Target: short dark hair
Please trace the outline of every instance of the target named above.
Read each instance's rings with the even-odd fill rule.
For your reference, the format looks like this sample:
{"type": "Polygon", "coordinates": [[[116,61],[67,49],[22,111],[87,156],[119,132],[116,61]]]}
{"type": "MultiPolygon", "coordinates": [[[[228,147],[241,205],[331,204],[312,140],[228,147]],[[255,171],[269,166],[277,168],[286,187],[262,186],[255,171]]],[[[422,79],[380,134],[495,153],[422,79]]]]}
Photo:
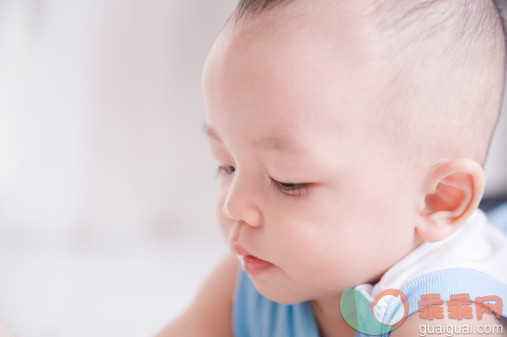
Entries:
{"type": "MultiPolygon", "coordinates": [[[[235,10],[236,14],[240,17],[250,14],[259,14],[277,5],[282,4],[288,4],[294,0],[239,0],[235,10]]],[[[499,15],[503,18],[502,11],[502,0],[492,0],[496,8],[499,15]]],[[[506,32],[504,20],[502,20],[503,31],[506,32]]],[[[430,4],[435,1],[426,1],[425,0],[426,4],[430,4]]],[[[420,1],[421,4],[424,3],[420,1]]],[[[421,7],[420,5],[416,7],[421,7]]]]}
{"type": "MultiPolygon", "coordinates": [[[[503,14],[503,10],[506,5],[507,0],[484,0],[492,2],[496,10],[495,12],[489,11],[474,12],[472,11],[461,11],[470,16],[475,16],[475,21],[480,22],[492,38],[500,36],[505,41],[507,37],[506,21],[503,14]],[[499,18],[500,25],[497,24],[499,18]]],[[[239,0],[233,14],[236,20],[249,16],[255,16],[260,14],[280,5],[288,5],[296,0],[239,0]]],[[[408,21],[415,16],[421,17],[432,12],[434,6],[439,2],[454,2],[457,7],[462,7],[466,8],[468,3],[472,1],[483,1],[481,0],[415,0],[410,3],[409,6],[405,6],[405,13],[400,18],[398,25],[403,26],[407,23],[402,20],[408,21]]],[[[382,0],[372,2],[373,6],[377,2],[377,8],[390,4],[390,7],[397,6],[397,0],[391,1],[382,0]]],[[[465,25],[469,20],[468,16],[462,18],[463,25],[462,32],[467,34],[465,25]]],[[[477,27],[468,27],[471,31],[477,27]]],[[[507,47],[507,43],[503,45],[507,47]]]]}
{"type": "MultiPolygon", "coordinates": [[[[490,140],[479,149],[469,155],[484,167],[490,144],[499,119],[503,94],[506,80],[506,56],[507,52],[506,33],[506,24],[501,9],[505,4],[499,0],[362,0],[364,5],[361,14],[372,26],[371,32],[388,42],[388,53],[393,54],[399,59],[407,59],[406,65],[394,70],[395,62],[389,62],[393,66],[391,83],[400,84],[403,78],[417,82],[417,71],[425,71],[420,69],[418,62],[423,61],[425,56],[413,50],[410,46],[434,46],[427,49],[432,53],[439,51],[431,57],[440,59],[443,67],[467,69],[471,67],[475,73],[449,85],[460,84],[469,81],[468,85],[473,86],[475,81],[481,76],[482,70],[489,67],[491,76],[490,86],[486,89],[478,87],[473,96],[467,97],[461,102],[456,96],[456,108],[462,112],[460,116],[441,116],[441,120],[446,120],[462,130],[474,129],[466,134],[468,139],[459,144],[459,137],[444,137],[441,141],[449,151],[448,155],[458,154],[460,148],[471,147],[471,139],[490,140]],[[447,33],[443,43],[438,39],[447,33]],[[411,32],[414,27],[417,33],[415,37],[411,32]],[[460,126],[456,122],[456,118],[460,119],[460,126]]],[[[243,19],[254,18],[277,7],[300,3],[305,0],[240,0],[229,20],[234,20],[234,26],[243,19]]],[[[409,129],[401,127],[396,123],[391,123],[391,128],[385,131],[395,144],[401,143],[406,153],[412,151],[407,133],[409,129]]],[[[398,107],[401,95],[392,96],[393,101],[387,103],[393,112],[398,107]]],[[[417,125],[417,116],[408,117],[406,113],[402,120],[407,121],[413,118],[413,122],[417,125]]],[[[412,102],[403,102],[406,111],[412,102]]],[[[430,149],[418,149],[423,152],[430,152],[430,149]]],[[[413,92],[404,96],[410,98],[413,92]]],[[[401,86],[399,92],[406,89],[401,86]]],[[[338,2],[349,0],[334,0],[338,2]]]]}

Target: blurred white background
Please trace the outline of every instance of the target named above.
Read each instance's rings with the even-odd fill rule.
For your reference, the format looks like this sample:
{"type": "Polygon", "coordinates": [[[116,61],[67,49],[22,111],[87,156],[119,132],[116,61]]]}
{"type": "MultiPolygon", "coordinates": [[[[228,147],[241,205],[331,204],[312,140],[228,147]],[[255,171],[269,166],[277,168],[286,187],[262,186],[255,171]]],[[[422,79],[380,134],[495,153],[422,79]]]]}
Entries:
{"type": "MultiPolygon", "coordinates": [[[[201,1],[193,0],[98,0],[76,1],[54,0],[0,0],[0,321],[20,337],[98,336],[150,336],[161,328],[186,306],[205,276],[226,250],[217,228],[214,213],[214,183],[215,165],[209,156],[206,141],[200,130],[204,115],[200,83],[201,70],[209,48],[236,3],[230,0],[201,1]]],[[[507,195],[507,114],[504,110],[486,165],[487,196],[507,195]]]]}

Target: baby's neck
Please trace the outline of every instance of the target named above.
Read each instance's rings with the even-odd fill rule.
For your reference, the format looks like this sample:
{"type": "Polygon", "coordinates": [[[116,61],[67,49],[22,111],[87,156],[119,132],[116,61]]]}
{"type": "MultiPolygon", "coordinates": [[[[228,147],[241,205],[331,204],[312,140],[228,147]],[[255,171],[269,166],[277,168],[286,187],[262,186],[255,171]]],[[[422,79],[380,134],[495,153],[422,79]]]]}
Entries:
{"type": "Polygon", "coordinates": [[[335,297],[310,301],[311,306],[317,326],[318,326],[320,337],[354,337],[356,331],[345,322],[340,312],[340,296],[335,297]]]}

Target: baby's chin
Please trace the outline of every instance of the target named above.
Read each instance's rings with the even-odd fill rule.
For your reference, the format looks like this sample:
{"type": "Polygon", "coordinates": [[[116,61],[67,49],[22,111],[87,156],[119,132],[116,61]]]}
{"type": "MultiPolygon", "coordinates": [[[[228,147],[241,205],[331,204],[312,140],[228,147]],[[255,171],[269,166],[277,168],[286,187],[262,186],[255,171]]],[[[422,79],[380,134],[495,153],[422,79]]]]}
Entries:
{"type": "MultiPolygon", "coordinates": [[[[273,269],[261,275],[249,275],[249,277],[256,289],[262,296],[277,303],[289,305],[325,297],[327,293],[323,290],[308,286],[306,286],[300,282],[288,279],[285,274],[278,270],[273,269]]],[[[332,295],[328,294],[330,298],[332,295]]],[[[333,289],[336,291],[337,288],[333,289]]]]}
{"type": "Polygon", "coordinates": [[[254,283],[255,287],[260,294],[264,297],[272,301],[282,304],[288,305],[295,304],[309,300],[308,296],[305,296],[291,289],[287,286],[274,286],[266,285],[257,286],[255,282],[254,283]]]}

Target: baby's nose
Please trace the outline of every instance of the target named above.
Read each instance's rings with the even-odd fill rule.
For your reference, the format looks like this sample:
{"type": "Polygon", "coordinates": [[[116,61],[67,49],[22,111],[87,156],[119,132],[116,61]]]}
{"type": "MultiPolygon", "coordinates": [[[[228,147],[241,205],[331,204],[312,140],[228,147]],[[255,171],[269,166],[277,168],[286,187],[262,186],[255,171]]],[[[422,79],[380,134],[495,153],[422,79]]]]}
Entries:
{"type": "Polygon", "coordinates": [[[222,209],[223,214],[236,222],[244,222],[251,226],[257,227],[261,226],[262,220],[262,214],[258,204],[254,200],[253,196],[247,185],[236,179],[232,183],[228,194],[224,202],[222,209]]]}
{"type": "Polygon", "coordinates": [[[261,226],[261,216],[260,212],[256,206],[244,203],[240,203],[236,201],[226,200],[223,207],[223,214],[232,220],[236,222],[243,222],[250,226],[257,227],[261,226]]]}

